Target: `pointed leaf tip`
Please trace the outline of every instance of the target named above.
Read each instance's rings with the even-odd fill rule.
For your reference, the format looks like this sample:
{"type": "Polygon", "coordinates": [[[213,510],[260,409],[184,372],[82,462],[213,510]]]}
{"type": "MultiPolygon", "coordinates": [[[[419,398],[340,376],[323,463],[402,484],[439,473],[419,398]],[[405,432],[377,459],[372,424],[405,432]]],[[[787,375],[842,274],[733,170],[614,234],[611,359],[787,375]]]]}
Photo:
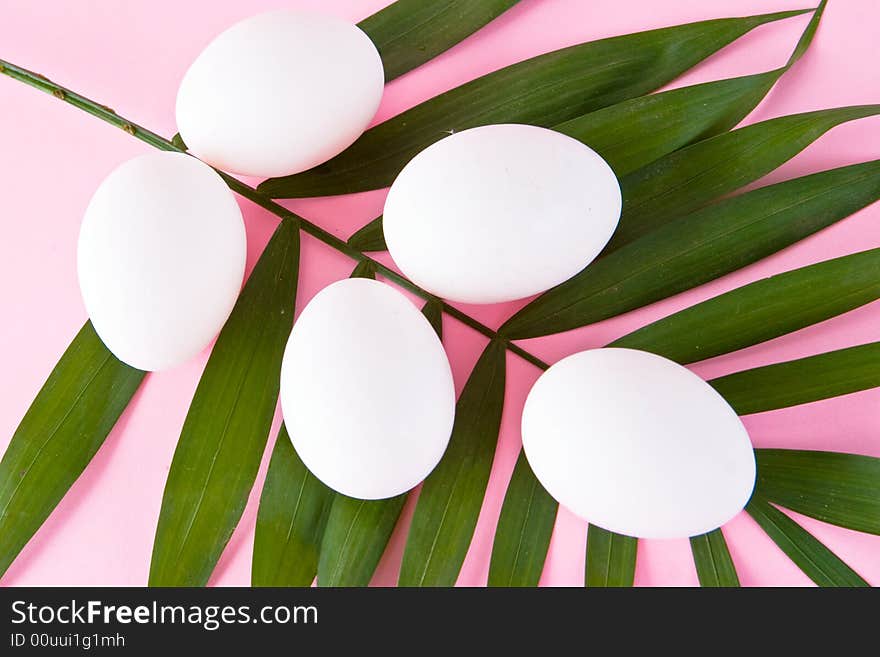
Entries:
{"type": "Polygon", "coordinates": [[[477,31],[516,4],[519,0],[431,0],[397,0],[359,23],[359,27],[369,36],[376,46],[382,59],[386,82],[394,79],[430,60],[477,31]]]}

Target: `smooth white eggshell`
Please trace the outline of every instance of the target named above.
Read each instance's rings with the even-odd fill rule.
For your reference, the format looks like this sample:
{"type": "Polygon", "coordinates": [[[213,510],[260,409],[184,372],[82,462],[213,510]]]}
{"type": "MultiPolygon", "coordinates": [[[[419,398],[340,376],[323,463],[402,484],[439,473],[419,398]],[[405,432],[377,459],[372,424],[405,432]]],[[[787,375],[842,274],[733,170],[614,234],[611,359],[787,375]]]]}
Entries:
{"type": "Polygon", "coordinates": [[[157,152],[133,158],[116,168],[99,186],[85,212],[78,241],[78,277],[83,300],[95,329],[110,351],[123,362],[143,370],[161,370],[180,364],[202,351],[221,329],[233,307],[242,284],[246,255],[246,237],[241,212],[231,192],[217,173],[199,160],[183,154],[157,152]]]}
{"type": "Polygon", "coordinates": [[[182,80],[177,96],[176,111],[178,130],[191,152],[217,168],[242,174],[263,177],[284,176],[311,168],[338,154],[356,140],[373,118],[382,96],[384,81],[383,65],[374,44],[356,25],[333,16],[294,10],[279,10],[255,16],[237,23],[214,39],[192,64],[182,80]]]}
{"type": "Polygon", "coordinates": [[[411,280],[443,298],[468,303],[491,303],[509,301],[542,292],[578,273],[598,255],[616,229],[621,209],[621,191],[615,175],[605,160],[583,143],[555,131],[530,125],[506,124],[479,127],[456,133],[431,145],[410,161],[394,181],[385,203],[383,225],[386,242],[394,261],[411,280]]]}
{"type": "Polygon", "coordinates": [[[339,281],[323,289],[308,303],[295,323],[283,356],[280,397],[285,422],[295,450],[312,473],[329,487],[348,496],[366,499],[381,499],[401,494],[421,482],[438,463],[449,441],[454,417],[455,395],[449,363],[439,338],[419,310],[397,290],[371,279],[356,278],[339,281]]]}
{"type": "Polygon", "coordinates": [[[535,475],[550,494],[575,514],[611,532],[646,538],[678,538],[702,534],[720,527],[743,509],[752,494],[756,472],[754,453],[747,432],[734,411],[716,391],[689,370],[663,357],[636,350],[609,348],[581,352],[557,362],[540,377],[528,395],[522,418],[523,449],[535,475]]]}

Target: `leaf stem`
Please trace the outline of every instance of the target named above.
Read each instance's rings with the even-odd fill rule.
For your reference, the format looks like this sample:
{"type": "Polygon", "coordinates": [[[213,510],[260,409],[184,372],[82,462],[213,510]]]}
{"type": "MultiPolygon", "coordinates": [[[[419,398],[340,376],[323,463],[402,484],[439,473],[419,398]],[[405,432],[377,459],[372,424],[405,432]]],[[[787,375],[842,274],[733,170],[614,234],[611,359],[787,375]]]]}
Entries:
{"type": "MultiPolygon", "coordinates": [[[[426,300],[438,302],[445,313],[488,338],[503,343],[508,350],[539,369],[545,370],[550,366],[537,357],[501,336],[494,330],[462,311],[418,286],[402,275],[360,251],[321,227],[296,214],[237,179],[225,173],[218,171],[230,189],[283,220],[293,221],[302,231],[357,262],[371,262],[377,273],[412,293],[426,300]]],[[[43,91],[100,119],[123,130],[132,136],[158,149],[166,151],[185,152],[171,141],[119,115],[112,109],[60,85],[42,75],[0,59],[0,73],[43,91]]]]}

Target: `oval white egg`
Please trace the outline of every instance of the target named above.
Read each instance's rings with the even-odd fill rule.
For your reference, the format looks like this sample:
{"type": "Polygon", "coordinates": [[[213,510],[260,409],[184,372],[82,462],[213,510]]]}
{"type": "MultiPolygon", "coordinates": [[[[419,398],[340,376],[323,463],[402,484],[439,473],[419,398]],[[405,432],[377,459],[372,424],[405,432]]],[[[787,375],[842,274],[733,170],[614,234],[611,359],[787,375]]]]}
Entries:
{"type": "Polygon", "coordinates": [[[354,24],[333,16],[294,10],[279,10],[251,17],[232,26],[211,42],[192,64],[182,80],[176,100],[177,129],[191,152],[217,168],[246,175],[265,177],[284,176],[309,169],[335,156],[355,141],[373,118],[382,96],[385,75],[378,51],[365,33],[354,24]]]}
{"type": "Polygon", "coordinates": [[[479,127],[456,133],[429,146],[405,166],[391,187],[384,208],[383,230],[389,251],[396,264],[415,283],[441,297],[467,303],[494,303],[514,300],[545,291],[578,273],[597,256],[615,231],[621,211],[621,191],[615,175],[604,159],[583,143],[552,130],[528,125],[506,124],[479,127]]]}
{"type": "Polygon", "coordinates": [[[419,484],[438,463],[448,444],[454,419],[455,393],[449,364],[440,340],[420,311],[400,293],[386,285],[370,279],[352,278],[327,286],[308,303],[294,325],[282,361],[280,399],[287,429],[296,451],[312,473],[332,489],[349,496],[366,499],[388,498],[402,493],[419,484]]]}
{"type": "Polygon", "coordinates": [[[82,296],[95,330],[112,353],[120,360],[142,370],[161,370],[180,364],[202,351],[221,329],[233,307],[242,284],[246,255],[246,237],[241,212],[231,192],[213,169],[194,158],[183,154],[157,152],[133,158],[116,168],[99,186],[85,212],[78,240],[78,276],[82,296]]]}
{"type": "Polygon", "coordinates": [[[607,348],[581,352],[557,362],[540,377],[528,395],[522,418],[523,449],[534,473],[550,494],[575,514],[609,531],[644,538],[679,538],[702,534],[720,527],[743,509],[752,494],[756,472],[754,453],[747,432],[734,411],[716,391],[689,370],[662,357],[638,350],[607,348]]]}

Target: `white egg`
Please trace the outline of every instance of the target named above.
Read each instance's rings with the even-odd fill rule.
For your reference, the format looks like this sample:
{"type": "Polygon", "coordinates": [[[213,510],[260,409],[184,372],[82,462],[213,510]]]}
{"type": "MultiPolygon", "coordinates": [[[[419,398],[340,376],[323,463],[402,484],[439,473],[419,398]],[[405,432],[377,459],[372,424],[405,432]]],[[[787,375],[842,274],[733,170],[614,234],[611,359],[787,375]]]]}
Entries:
{"type": "Polygon", "coordinates": [[[485,126],[458,132],[435,143],[410,160],[393,183],[385,204],[383,226],[386,243],[395,262],[412,281],[443,298],[468,303],[491,303],[509,301],[542,292],[578,273],[598,255],[616,229],[621,209],[621,190],[613,171],[599,155],[579,141],[551,130],[527,125],[506,124],[485,126]]]}
{"type": "Polygon", "coordinates": [[[716,391],[689,370],[662,357],[638,350],[607,348],[581,352],[557,362],[540,377],[528,395],[522,418],[523,449],[534,473],[550,494],[575,514],[609,531],[644,538],[678,538],[702,534],[720,527],[745,507],[754,486],[756,471],[754,453],[747,432],[734,411],[716,391]]]}
{"type": "Polygon", "coordinates": [[[355,25],[334,16],[291,10],[279,10],[251,17],[232,26],[211,42],[192,64],[182,80],[177,96],[176,111],[178,130],[191,152],[217,168],[246,175],[265,177],[284,176],[309,169],[333,157],[353,143],[373,118],[382,96],[384,81],[382,61],[372,41],[355,25]]]}
{"type": "Polygon", "coordinates": [[[285,420],[294,448],[311,472],[329,487],[348,496],[366,499],[388,498],[403,493],[421,482],[439,462],[451,435],[455,406],[455,395],[449,363],[439,339],[420,311],[405,296],[388,286],[370,279],[355,278],[339,281],[323,289],[308,303],[295,323],[283,356],[280,397],[285,420]]]}
{"type": "Polygon", "coordinates": [[[199,160],[183,154],[157,152],[138,157],[121,164],[99,186],[85,212],[78,241],[78,277],[83,300],[96,332],[117,359],[142,370],[161,370],[180,364],[202,351],[219,332],[231,311],[241,287],[246,257],[246,237],[241,212],[230,190],[216,172],[199,160]]]}

